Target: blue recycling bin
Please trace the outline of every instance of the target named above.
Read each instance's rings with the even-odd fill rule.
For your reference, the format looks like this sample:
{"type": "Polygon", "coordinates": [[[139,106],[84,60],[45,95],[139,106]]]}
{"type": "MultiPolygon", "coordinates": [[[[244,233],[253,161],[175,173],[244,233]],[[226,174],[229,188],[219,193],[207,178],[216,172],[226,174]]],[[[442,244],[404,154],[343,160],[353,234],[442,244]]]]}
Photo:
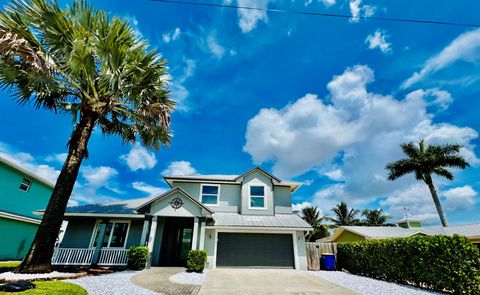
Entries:
{"type": "Polygon", "coordinates": [[[330,253],[322,253],[322,257],[323,265],[324,270],[332,271],[335,270],[335,255],[330,253]]]}

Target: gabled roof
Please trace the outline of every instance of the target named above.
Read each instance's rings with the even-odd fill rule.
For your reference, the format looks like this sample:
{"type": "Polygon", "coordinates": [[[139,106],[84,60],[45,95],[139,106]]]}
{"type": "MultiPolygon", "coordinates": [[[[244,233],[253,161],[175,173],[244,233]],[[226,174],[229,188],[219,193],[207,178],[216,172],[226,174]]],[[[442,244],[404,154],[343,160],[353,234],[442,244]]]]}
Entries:
{"type": "Polygon", "coordinates": [[[150,196],[148,197],[140,198],[124,200],[111,202],[107,202],[92,204],[88,204],[77,206],[67,207],[66,213],[71,215],[77,213],[94,213],[117,214],[136,214],[135,209],[145,203],[155,198],[157,196],[150,196]]]}
{"type": "Polygon", "coordinates": [[[164,179],[172,188],[173,182],[178,181],[204,182],[234,184],[241,184],[240,179],[253,172],[257,170],[266,175],[274,180],[274,185],[285,186],[290,187],[290,191],[293,192],[298,189],[301,185],[301,183],[297,182],[282,180],[274,176],[263,169],[259,167],[256,167],[242,174],[238,175],[193,175],[185,176],[181,175],[163,176],[164,179]]]}
{"type": "Polygon", "coordinates": [[[23,167],[4,157],[0,156],[0,162],[15,169],[20,172],[42,183],[52,189],[54,188],[55,184],[54,184],[47,180],[30,171],[23,167]]]}
{"type": "Polygon", "coordinates": [[[278,178],[261,168],[262,167],[257,166],[246,172],[242,174],[235,178],[235,182],[236,181],[256,171],[258,171],[273,179],[278,182],[281,182],[281,179],[278,178]]]}
{"type": "Polygon", "coordinates": [[[175,193],[179,193],[181,194],[203,209],[211,214],[215,213],[213,211],[201,203],[191,196],[181,188],[177,188],[170,190],[156,197],[151,199],[137,207],[136,210],[137,212],[141,212],[142,209],[150,205],[155,202],[170,196],[175,193]]]}

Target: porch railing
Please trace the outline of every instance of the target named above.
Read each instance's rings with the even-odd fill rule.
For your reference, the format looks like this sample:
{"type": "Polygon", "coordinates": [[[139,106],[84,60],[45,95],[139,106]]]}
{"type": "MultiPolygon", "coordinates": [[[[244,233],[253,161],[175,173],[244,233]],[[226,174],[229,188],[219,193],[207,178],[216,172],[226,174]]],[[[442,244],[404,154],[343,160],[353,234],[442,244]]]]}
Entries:
{"type": "Polygon", "coordinates": [[[100,250],[100,254],[98,264],[100,266],[126,266],[128,262],[128,255],[129,249],[113,249],[105,248],[100,250]]]}
{"type": "MultiPolygon", "coordinates": [[[[95,263],[94,259],[95,257],[95,248],[55,248],[52,258],[52,265],[62,265],[89,266],[95,263]]],[[[129,249],[101,248],[99,254],[97,264],[99,266],[126,266],[128,262],[128,255],[129,249]]]]}
{"type": "Polygon", "coordinates": [[[95,250],[94,248],[55,248],[52,258],[52,265],[91,265],[92,263],[95,250]]]}

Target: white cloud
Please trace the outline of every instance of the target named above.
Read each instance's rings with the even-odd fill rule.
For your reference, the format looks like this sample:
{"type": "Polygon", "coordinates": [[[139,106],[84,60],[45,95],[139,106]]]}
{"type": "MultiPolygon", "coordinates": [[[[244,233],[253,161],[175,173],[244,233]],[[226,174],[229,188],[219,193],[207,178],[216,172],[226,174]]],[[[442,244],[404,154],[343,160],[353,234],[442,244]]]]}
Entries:
{"type": "Polygon", "coordinates": [[[158,187],[147,184],[143,182],[133,182],[132,185],[133,188],[140,191],[148,193],[150,195],[158,195],[163,193],[167,191],[169,189],[162,187],[158,187]]]}
{"type": "Polygon", "coordinates": [[[442,195],[446,198],[445,204],[446,210],[456,211],[457,210],[464,210],[472,207],[475,203],[475,199],[477,192],[469,185],[465,185],[465,186],[453,188],[443,192],[442,195]]]}
{"type": "Polygon", "coordinates": [[[429,89],[420,89],[410,92],[407,97],[419,96],[426,100],[428,106],[432,106],[436,108],[441,111],[446,110],[454,100],[451,94],[447,91],[437,88],[433,88],[429,89]]]}
{"type": "Polygon", "coordinates": [[[56,154],[52,154],[46,157],[45,160],[45,161],[50,162],[55,162],[61,164],[63,164],[65,161],[68,155],[67,153],[60,153],[56,154]]]}
{"type": "Polygon", "coordinates": [[[172,163],[171,161],[167,168],[162,171],[162,175],[166,175],[171,176],[175,175],[176,176],[180,176],[193,175],[197,174],[197,170],[192,166],[190,162],[186,161],[173,161],[172,163]]]}
{"type": "Polygon", "coordinates": [[[334,169],[336,170],[329,171],[324,173],[324,176],[325,175],[331,179],[331,180],[340,181],[344,179],[344,177],[343,173],[341,169],[334,169]]]}
{"type": "MultiPolygon", "coordinates": [[[[305,202],[294,204],[292,204],[292,211],[297,212],[301,212],[303,208],[312,207],[313,205],[312,203],[305,201],[305,202]]],[[[319,209],[320,215],[322,215],[322,211],[320,210],[319,209]]]]}
{"type": "Polygon", "coordinates": [[[213,33],[212,33],[208,35],[206,40],[208,49],[210,53],[212,53],[217,59],[221,59],[224,56],[225,52],[225,48],[219,44],[215,34],[213,33]]]}
{"type": "MultiPolygon", "coordinates": [[[[259,21],[268,22],[267,12],[264,10],[260,10],[246,9],[238,8],[237,11],[239,19],[238,22],[240,28],[243,33],[247,33],[250,32],[256,28],[259,21]]],[[[261,9],[267,9],[270,0],[237,0],[238,6],[251,7],[261,9]]]]}
{"type": "Polygon", "coordinates": [[[112,177],[118,175],[118,171],[111,167],[105,166],[95,167],[89,166],[85,166],[81,169],[81,173],[90,187],[96,189],[103,187],[108,187],[110,181],[112,177]]]}
{"type": "MultiPolygon", "coordinates": [[[[399,146],[403,142],[416,141],[422,138],[432,144],[457,143],[463,145],[462,154],[473,164],[480,163],[474,152],[473,140],[478,138],[478,133],[472,128],[434,121],[434,114],[428,112],[427,91],[407,95],[403,99],[368,91],[367,84],[374,82],[374,72],[366,66],[357,65],[334,77],[327,86],[329,93],[329,100],[323,100],[312,94],[308,94],[280,109],[261,109],[258,114],[248,121],[244,150],[252,156],[253,161],[257,164],[273,162],[273,173],[282,177],[292,177],[300,175],[313,169],[325,174],[325,167],[333,167],[342,171],[342,183],[327,186],[317,192],[311,202],[320,206],[324,211],[328,210],[340,200],[345,200],[353,204],[361,205],[409,188],[415,183],[413,176],[406,176],[394,182],[386,181],[385,164],[404,157],[399,146]]],[[[334,178],[340,173],[333,173],[334,178]]],[[[430,91],[432,96],[437,92],[430,91]]]]}
{"type": "Polygon", "coordinates": [[[156,165],[157,161],[154,153],[149,151],[145,148],[138,144],[134,144],[131,149],[129,153],[121,156],[119,158],[127,164],[131,171],[144,170],[152,169],[156,165]]]}
{"type": "Polygon", "coordinates": [[[368,17],[373,16],[376,10],[376,6],[366,5],[362,5],[362,0],[350,0],[349,4],[350,12],[352,16],[349,21],[353,23],[359,22],[361,16],[362,17],[368,17]]]}
{"type": "Polygon", "coordinates": [[[336,0],[321,0],[322,3],[327,7],[328,7],[332,6],[336,4],[336,0]]]}
{"type": "Polygon", "coordinates": [[[415,73],[402,84],[402,88],[406,89],[430,75],[458,61],[477,62],[480,60],[480,29],[476,29],[462,34],[455,39],[439,53],[428,59],[421,70],[415,73]]]}
{"type": "Polygon", "coordinates": [[[166,42],[167,44],[178,39],[180,37],[181,33],[181,29],[178,27],[173,30],[173,31],[162,34],[162,38],[165,44],[166,42]]]}
{"type": "Polygon", "coordinates": [[[373,34],[368,35],[366,39],[365,38],[365,43],[368,44],[368,48],[371,49],[377,49],[377,48],[383,53],[387,54],[392,53],[392,47],[391,49],[392,44],[387,41],[388,35],[386,35],[386,31],[384,30],[377,29],[373,34]]]}
{"type": "Polygon", "coordinates": [[[184,61],[184,66],[180,75],[175,79],[171,90],[172,94],[172,98],[176,104],[176,110],[184,113],[188,113],[192,110],[192,106],[188,100],[189,92],[184,85],[188,79],[194,75],[196,67],[196,62],[192,59],[184,58],[183,63],[184,61]]]}

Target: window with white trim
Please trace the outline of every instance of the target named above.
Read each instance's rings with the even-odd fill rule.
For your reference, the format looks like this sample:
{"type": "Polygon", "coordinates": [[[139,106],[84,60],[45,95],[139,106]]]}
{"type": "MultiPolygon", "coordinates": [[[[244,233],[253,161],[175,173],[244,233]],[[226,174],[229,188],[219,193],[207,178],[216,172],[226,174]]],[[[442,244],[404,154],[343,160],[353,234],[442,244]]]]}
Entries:
{"type": "Polygon", "coordinates": [[[32,181],[31,180],[27,178],[23,178],[21,183],[19,187],[19,189],[24,191],[27,192],[28,192],[30,187],[32,183],[32,181]]]}
{"type": "MultiPolygon", "coordinates": [[[[129,228],[130,224],[128,221],[114,221],[106,223],[105,233],[104,238],[102,242],[102,247],[111,248],[124,248],[126,243],[129,228]]],[[[101,227],[100,228],[101,221],[97,222],[93,237],[91,241],[91,248],[95,248],[97,245],[101,227]]]]}
{"type": "Polygon", "coordinates": [[[250,185],[249,188],[249,207],[252,208],[257,208],[262,209],[266,208],[265,193],[265,186],[261,185],[250,185]]]}
{"type": "Polygon", "coordinates": [[[202,184],[201,187],[201,203],[207,205],[218,205],[219,203],[219,199],[220,185],[212,185],[202,184]]]}

